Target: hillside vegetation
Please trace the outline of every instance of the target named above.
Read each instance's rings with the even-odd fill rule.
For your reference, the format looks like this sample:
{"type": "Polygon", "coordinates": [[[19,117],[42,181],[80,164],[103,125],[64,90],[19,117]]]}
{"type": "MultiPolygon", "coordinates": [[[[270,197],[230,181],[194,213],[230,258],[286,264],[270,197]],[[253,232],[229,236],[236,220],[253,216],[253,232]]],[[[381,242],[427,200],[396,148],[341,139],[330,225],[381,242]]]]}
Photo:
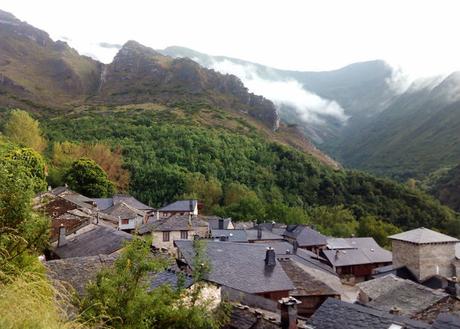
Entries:
{"type": "Polygon", "coordinates": [[[154,109],[138,105],[134,107],[117,107],[103,110],[93,109],[51,118],[43,122],[48,138],[54,142],[73,141],[79,143],[106,142],[113,147],[120,147],[125,164],[131,175],[130,191],[137,197],[153,206],[160,206],[167,202],[185,196],[193,196],[207,200],[206,211],[232,216],[236,219],[277,220],[288,222],[308,221],[312,210],[319,206],[346,207],[357,220],[370,215],[405,229],[421,226],[431,227],[457,235],[459,228],[457,215],[424,193],[385,179],[354,171],[336,171],[324,165],[314,158],[291,147],[271,142],[248,124],[225,116],[220,120],[216,112],[191,106],[171,109],[164,107],[154,109]],[[212,125],[207,125],[200,120],[209,113],[215,117],[212,125]],[[241,197],[228,198],[236,190],[241,197]]]}

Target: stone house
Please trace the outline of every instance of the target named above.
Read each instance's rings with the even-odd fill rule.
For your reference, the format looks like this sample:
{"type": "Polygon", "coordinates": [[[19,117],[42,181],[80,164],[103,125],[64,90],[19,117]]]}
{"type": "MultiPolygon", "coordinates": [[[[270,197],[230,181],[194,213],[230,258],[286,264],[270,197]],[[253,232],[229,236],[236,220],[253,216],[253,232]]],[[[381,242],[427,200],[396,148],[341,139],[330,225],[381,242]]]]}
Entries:
{"type": "Polygon", "coordinates": [[[130,232],[134,231],[142,225],[147,223],[149,216],[147,212],[137,209],[123,202],[116,204],[109,208],[103,211],[107,214],[117,219],[118,223],[118,229],[121,230],[130,232]]]}
{"type": "Polygon", "coordinates": [[[459,240],[450,236],[424,228],[418,228],[416,229],[393,235],[388,238],[392,240],[393,262],[393,268],[407,267],[419,282],[424,281],[429,278],[436,275],[448,278],[456,276],[456,266],[457,262],[455,250],[459,240]]]}
{"type": "Polygon", "coordinates": [[[199,212],[199,204],[197,200],[179,200],[165,206],[157,210],[156,214],[156,218],[159,219],[167,218],[175,215],[186,216],[198,216],[199,212]]]}
{"type": "Polygon", "coordinates": [[[175,254],[174,240],[193,240],[196,236],[200,238],[207,238],[209,235],[209,223],[201,218],[188,215],[175,215],[161,219],[146,225],[150,227],[153,240],[152,241],[152,246],[157,249],[165,250],[175,254]]]}
{"type": "Polygon", "coordinates": [[[327,249],[322,249],[320,253],[334,269],[344,282],[352,284],[363,281],[368,280],[372,277],[373,272],[376,268],[392,264],[392,253],[379,246],[373,238],[327,238],[327,249]]]}

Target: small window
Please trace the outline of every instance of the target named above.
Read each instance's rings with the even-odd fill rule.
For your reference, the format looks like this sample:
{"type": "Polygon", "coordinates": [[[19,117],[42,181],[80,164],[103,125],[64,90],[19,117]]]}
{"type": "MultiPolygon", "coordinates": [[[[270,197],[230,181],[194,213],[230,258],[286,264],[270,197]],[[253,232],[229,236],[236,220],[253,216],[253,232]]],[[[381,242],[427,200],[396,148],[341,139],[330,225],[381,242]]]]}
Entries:
{"type": "Polygon", "coordinates": [[[126,225],[129,224],[129,219],[122,219],[121,222],[122,225],[126,225]]]}
{"type": "Polygon", "coordinates": [[[181,231],[181,239],[188,239],[188,231],[181,231]]]}
{"type": "Polygon", "coordinates": [[[163,240],[164,242],[168,242],[170,239],[170,232],[163,232],[163,240]]]}

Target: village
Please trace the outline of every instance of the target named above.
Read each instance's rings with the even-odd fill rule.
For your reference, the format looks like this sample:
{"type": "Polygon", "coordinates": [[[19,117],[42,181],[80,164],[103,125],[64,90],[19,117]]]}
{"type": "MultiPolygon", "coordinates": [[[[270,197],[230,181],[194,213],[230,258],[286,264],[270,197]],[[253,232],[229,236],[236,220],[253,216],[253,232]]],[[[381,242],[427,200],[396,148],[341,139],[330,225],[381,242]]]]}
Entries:
{"type": "Polygon", "coordinates": [[[233,305],[230,322],[224,327],[229,329],[270,328],[377,328],[387,329],[410,328],[460,328],[460,317],[454,314],[460,311],[458,275],[460,268],[460,250],[457,239],[423,227],[390,236],[392,251],[381,248],[372,237],[337,238],[325,236],[311,227],[304,225],[285,225],[274,222],[235,222],[230,218],[201,215],[202,206],[198,200],[179,200],[158,209],[151,208],[129,195],[115,195],[110,198],[88,198],[63,186],[38,194],[34,199],[34,209],[51,217],[51,248],[42,258],[51,279],[70,285],[81,296],[85,294],[85,288],[101,269],[112,265],[127,241],[133,240],[133,235],[152,238],[151,250],[175,260],[174,265],[151,277],[149,285],[152,290],[162,285],[177,286],[180,274],[184,276],[186,288],[193,289],[194,253],[194,240],[205,241],[206,256],[212,267],[206,275],[207,293],[216,305],[225,300],[233,305]]]}

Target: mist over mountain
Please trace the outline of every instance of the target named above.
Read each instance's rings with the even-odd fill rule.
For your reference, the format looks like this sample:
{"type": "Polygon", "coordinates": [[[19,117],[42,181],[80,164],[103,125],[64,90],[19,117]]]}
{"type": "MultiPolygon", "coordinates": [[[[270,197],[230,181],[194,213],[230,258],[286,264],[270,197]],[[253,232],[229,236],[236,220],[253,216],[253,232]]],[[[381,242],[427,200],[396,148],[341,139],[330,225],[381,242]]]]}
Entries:
{"type": "Polygon", "coordinates": [[[281,117],[285,122],[299,124],[307,136],[313,140],[320,148],[333,156],[349,167],[358,168],[404,180],[411,177],[420,178],[440,168],[454,166],[460,162],[460,105],[459,101],[460,89],[459,72],[449,75],[418,79],[411,81],[399,70],[380,60],[352,64],[338,70],[319,72],[304,72],[280,70],[237,59],[220,56],[211,56],[181,47],[169,47],[160,52],[175,57],[188,57],[207,67],[226,73],[230,72],[240,77],[247,85],[249,89],[254,88],[277,105],[281,117]]]}

